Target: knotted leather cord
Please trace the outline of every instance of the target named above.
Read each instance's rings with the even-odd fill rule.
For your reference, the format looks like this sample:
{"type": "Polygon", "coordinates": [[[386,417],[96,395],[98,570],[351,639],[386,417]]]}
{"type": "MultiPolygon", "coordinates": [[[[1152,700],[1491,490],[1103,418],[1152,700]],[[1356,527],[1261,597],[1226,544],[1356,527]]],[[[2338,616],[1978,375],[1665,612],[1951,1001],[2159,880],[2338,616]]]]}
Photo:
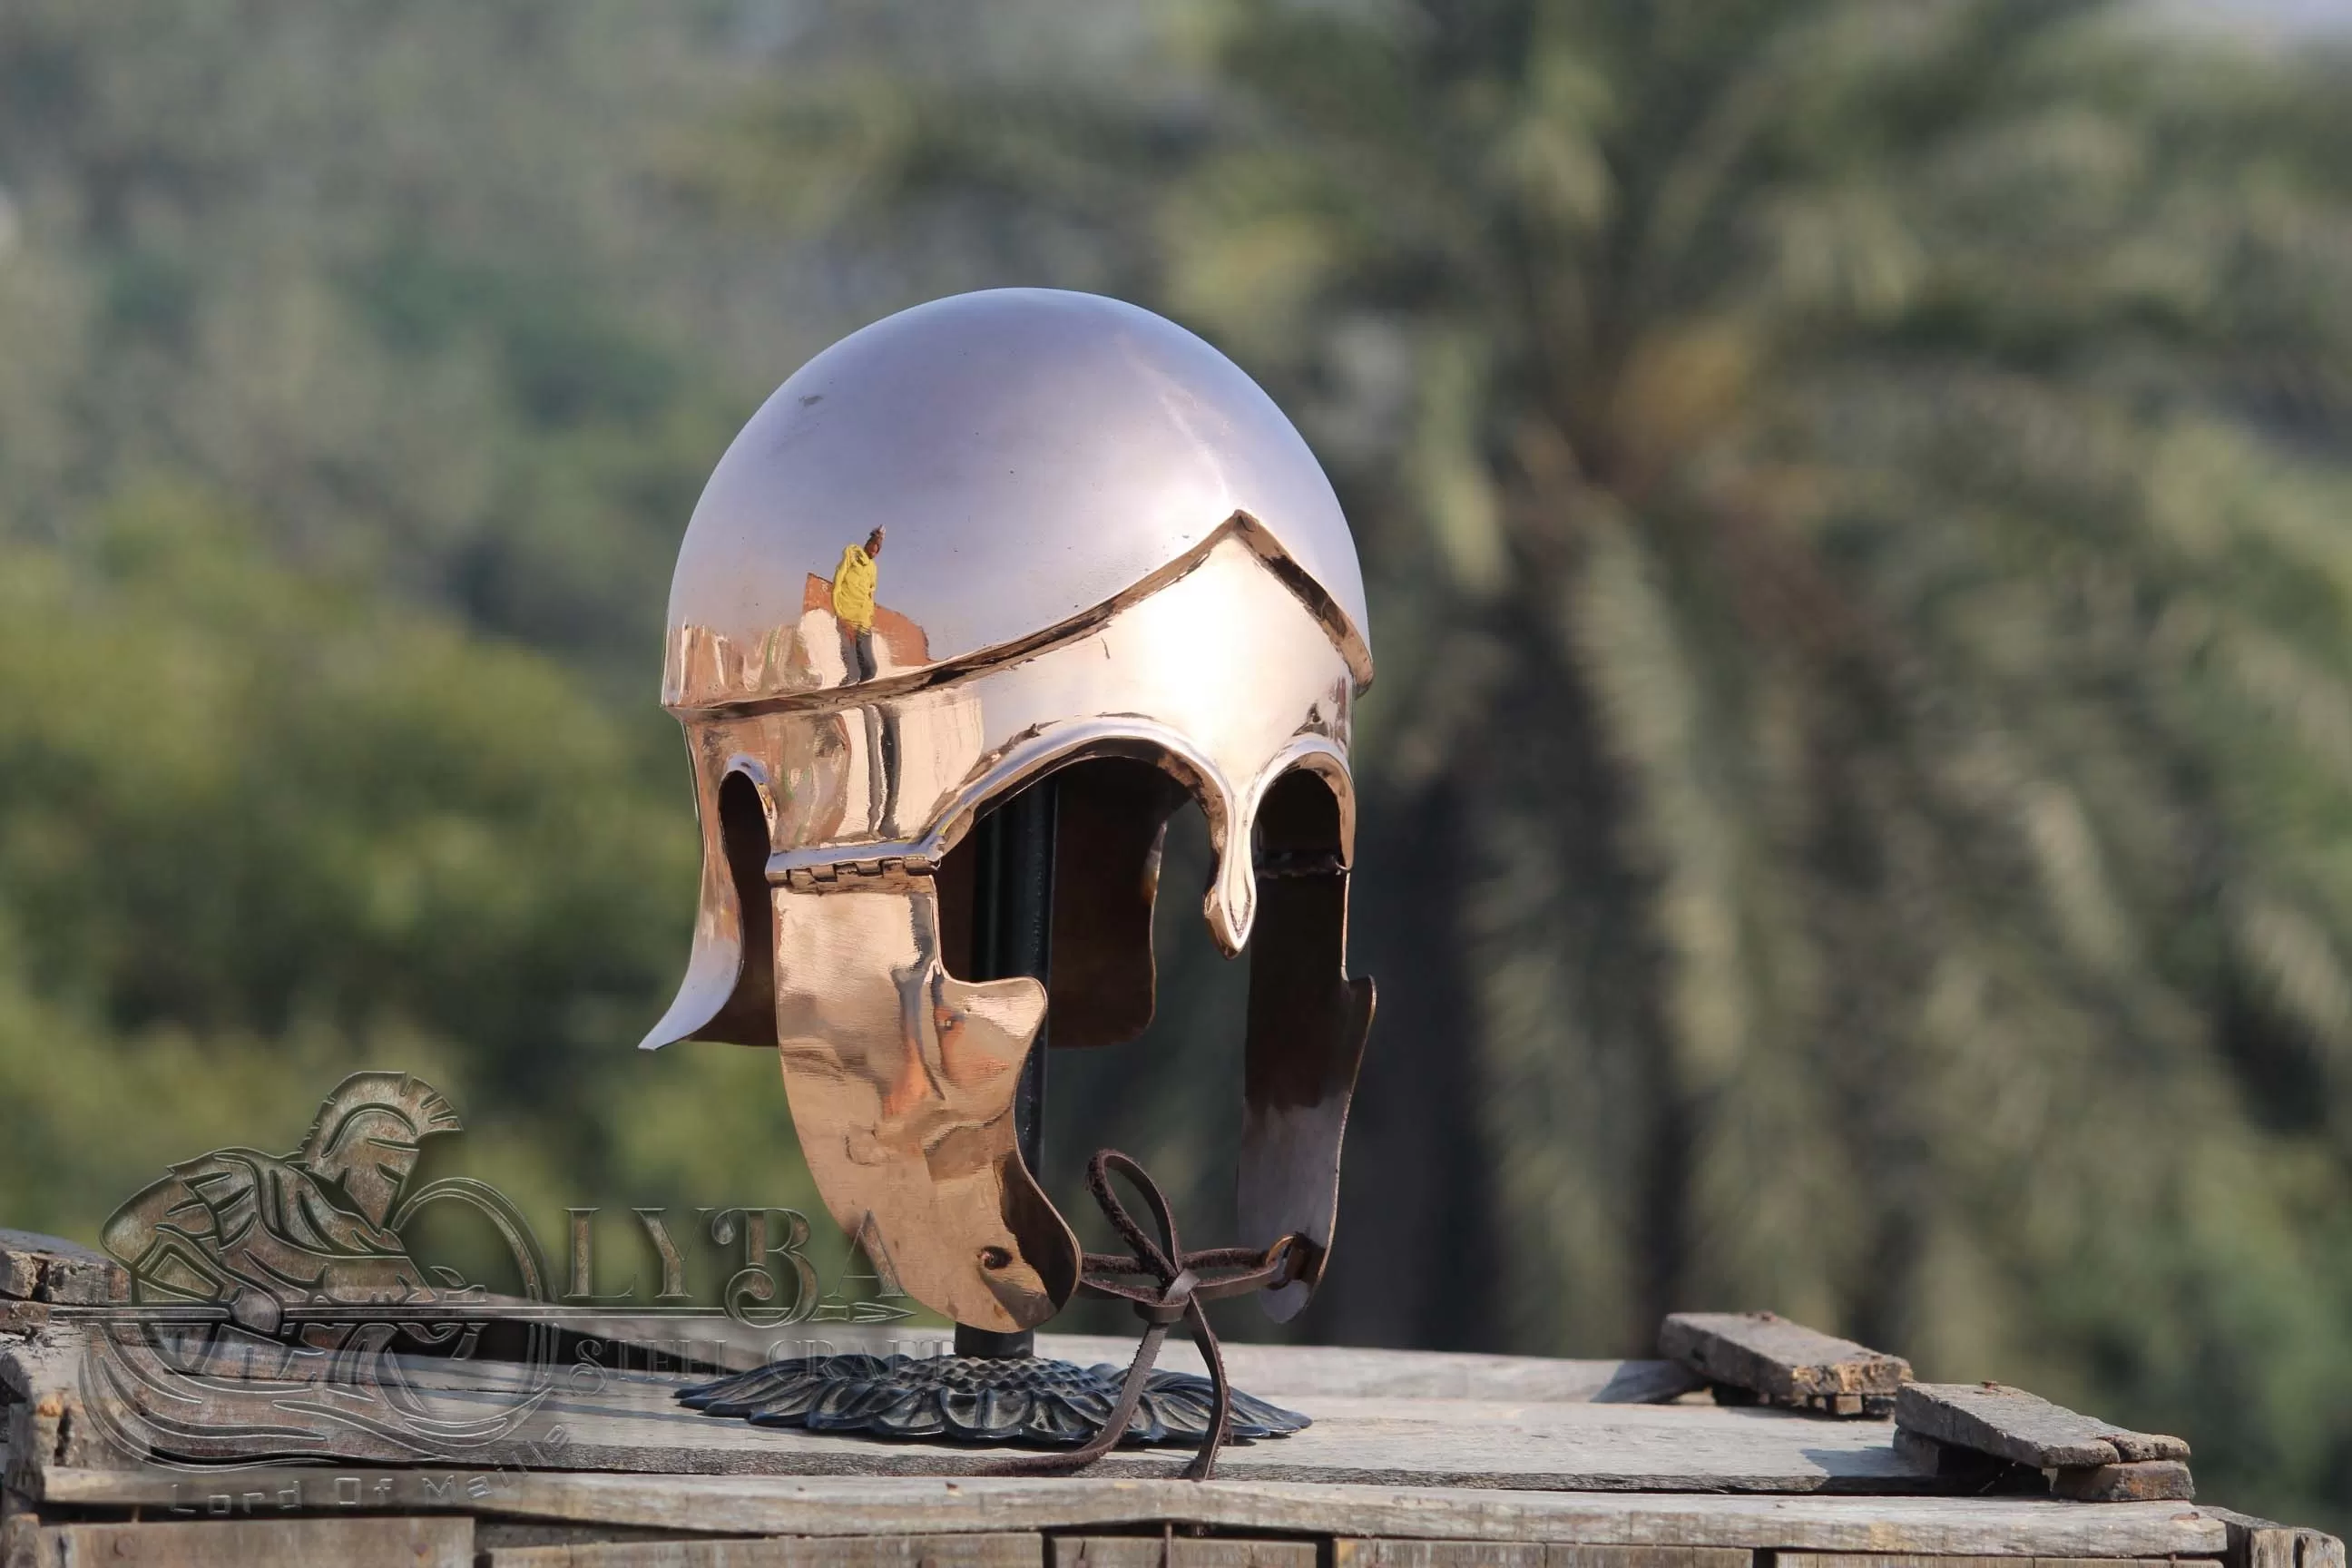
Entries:
{"type": "Polygon", "coordinates": [[[1216,1337],[1204,1310],[1205,1301],[1288,1284],[1312,1253],[1305,1237],[1289,1234],[1260,1252],[1241,1247],[1183,1252],[1166,1196],[1135,1160],[1108,1147],[1097,1152],[1087,1164],[1087,1187],[1115,1231],[1133,1250],[1132,1255],[1084,1254],[1079,1290],[1085,1294],[1127,1300],[1147,1324],[1115,1406],[1095,1436],[1076,1449],[1011,1460],[982,1472],[999,1475],[1050,1475],[1080,1470],[1106,1455],[1124,1438],[1168,1333],[1177,1321],[1187,1321],[1208,1370],[1213,1395],[1209,1426],[1199,1451],[1182,1475],[1194,1480],[1209,1479],[1230,1425],[1231,1392],[1216,1337]],[[1138,1224],[1110,1186],[1113,1171],[1141,1194],[1160,1234],[1157,1242],[1138,1224]],[[1133,1277],[1149,1278],[1157,1287],[1118,1283],[1133,1277]],[[1202,1270],[1235,1270],[1204,1279],[1202,1270]]]}

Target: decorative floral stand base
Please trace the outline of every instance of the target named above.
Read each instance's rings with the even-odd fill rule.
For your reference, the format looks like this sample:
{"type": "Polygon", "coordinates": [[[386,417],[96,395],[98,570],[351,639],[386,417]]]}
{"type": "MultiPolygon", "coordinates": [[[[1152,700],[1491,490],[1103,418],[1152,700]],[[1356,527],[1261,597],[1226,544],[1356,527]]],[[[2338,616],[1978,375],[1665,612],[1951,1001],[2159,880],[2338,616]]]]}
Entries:
{"type": "MultiPolygon", "coordinates": [[[[1127,1369],[1107,1363],[1087,1367],[1041,1358],[840,1354],[784,1361],[680,1391],[679,1402],[714,1415],[743,1417],[754,1424],[903,1438],[943,1437],[959,1441],[1054,1447],[1079,1446],[1096,1436],[1117,1405],[1127,1369]]],[[[1190,1373],[1154,1371],[1123,1439],[1129,1445],[1199,1446],[1206,1435],[1213,1394],[1209,1379],[1190,1373]]],[[[1230,1436],[1237,1441],[1286,1436],[1308,1426],[1309,1418],[1234,1390],[1231,1396],[1230,1436]]]]}

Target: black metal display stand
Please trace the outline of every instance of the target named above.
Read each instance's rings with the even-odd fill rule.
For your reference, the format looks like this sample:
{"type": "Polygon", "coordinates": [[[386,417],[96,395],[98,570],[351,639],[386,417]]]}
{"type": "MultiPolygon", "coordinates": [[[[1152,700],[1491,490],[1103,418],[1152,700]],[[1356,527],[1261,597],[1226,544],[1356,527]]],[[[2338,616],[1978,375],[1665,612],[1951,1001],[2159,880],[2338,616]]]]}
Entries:
{"type": "MultiPolygon", "coordinates": [[[[972,979],[987,981],[1024,975],[1049,984],[1056,822],[1055,782],[1049,776],[1017,795],[975,826],[976,889],[972,936],[972,979]]],[[[1029,1053],[1013,1101],[1015,1140],[1024,1163],[1042,1183],[1044,1101],[1046,1089],[1049,1016],[1029,1053]]],[[[953,1345],[957,1355],[1003,1360],[1034,1355],[1034,1331],[998,1332],[958,1324],[953,1345]]]]}

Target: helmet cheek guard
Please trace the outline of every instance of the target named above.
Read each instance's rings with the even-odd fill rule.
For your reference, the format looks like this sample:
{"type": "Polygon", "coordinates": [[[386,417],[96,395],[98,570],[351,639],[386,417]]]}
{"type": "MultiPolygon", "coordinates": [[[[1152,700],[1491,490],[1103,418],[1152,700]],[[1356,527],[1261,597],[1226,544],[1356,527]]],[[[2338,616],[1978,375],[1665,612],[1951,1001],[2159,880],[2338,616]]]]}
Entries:
{"type": "Polygon", "coordinates": [[[1354,700],[1371,675],[1351,542],[1315,459],[1263,393],[1206,344],[1146,311],[1087,296],[1013,289],[940,301],[878,323],[818,356],[770,400],[720,464],[689,529],[673,590],[664,697],[687,728],[704,840],[702,898],[687,978],[647,1047],[690,1037],[777,1047],[803,1151],[831,1213],[913,1297],[971,1327],[1012,1331],[1048,1320],[1078,1288],[1082,1254],[1015,1145],[1013,1098],[1049,1012],[1056,1047],[1108,1046],[1140,1034],[1153,1014],[1152,915],[1165,825],[1189,797],[1203,808],[1217,861],[1203,914],[1228,955],[1253,942],[1239,1196],[1244,1243],[1289,1257],[1287,1281],[1265,1300],[1278,1319],[1303,1308],[1331,1246],[1344,1122],[1372,1012],[1372,986],[1343,967],[1355,804],[1347,757],[1354,700]],[[1058,795],[1051,979],[970,980],[974,875],[958,846],[990,808],[1050,773],[1058,795]]]}
{"type": "Polygon", "coordinates": [[[1338,798],[1313,772],[1290,773],[1274,785],[1259,816],[1258,910],[1249,986],[1238,1213],[1245,1237],[1298,1236],[1308,1245],[1297,1279],[1260,1298],[1270,1317],[1286,1321],[1302,1310],[1321,1274],[1335,1228],[1341,1147],[1349,1108],[1374,1010],[1374,985],[1369,977],[1349,979],[1344,968],[1349,866],[1338,798]]]}

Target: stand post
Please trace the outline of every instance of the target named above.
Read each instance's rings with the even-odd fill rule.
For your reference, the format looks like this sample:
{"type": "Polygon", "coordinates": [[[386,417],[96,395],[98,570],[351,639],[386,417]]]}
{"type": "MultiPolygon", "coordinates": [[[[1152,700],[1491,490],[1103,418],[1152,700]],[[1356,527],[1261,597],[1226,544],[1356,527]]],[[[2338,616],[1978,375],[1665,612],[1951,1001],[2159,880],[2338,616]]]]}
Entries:
{"type": "MultiPolygon", "coordinates": [[[[977,881],[973,933],[973,979],[986,980],[1024,975],[1049,982],[1056,816],[1055,783],[1049,776],[1019,793],[975,826],[977,881]]],[[[1024,1163],[1043,1181],[1042,1147],[1048,1042],[1042,1026],[1016,1090],[1013,1110],[1016,1142],[1024,1163]]],[[[957,1325],[954,1350],[959,1356],[1010,1358],[1034,1355],[1034,1331],[1003,1333],[957,1325]]]]}

